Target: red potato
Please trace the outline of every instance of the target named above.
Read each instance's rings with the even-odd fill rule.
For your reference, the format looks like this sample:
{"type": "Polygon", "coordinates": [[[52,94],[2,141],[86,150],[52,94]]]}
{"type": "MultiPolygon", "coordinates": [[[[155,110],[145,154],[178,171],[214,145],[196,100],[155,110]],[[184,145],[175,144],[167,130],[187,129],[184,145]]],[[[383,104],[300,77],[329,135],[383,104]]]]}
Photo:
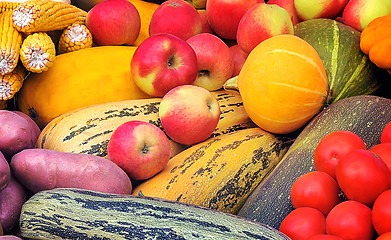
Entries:
{"type": "Polygon", "coordinates": [[[10,177],[10,169],[8,161],[7,161],[4,156],[0,151],[0,192],[4,189],[5,189],[8,184],[10,177]]]}
{"type": "Polygon", "coordinates": [[[10,180],[5,189],[0,192],[0,223],[2,226],[5,234],[11,234],[18,227],[20,214],[21,212],[22,206],[29,198],[30,194],[26,188],[19,182],[17,180],[12,174],[10,180]]]}
{"type": "Polygon", "coordinates": [[[19,181],[27,188],[34,193],[40,191],[63,187],[74,188],[78,188],[118,194],[130,194],[132,190],[132,184],[127,174],[117,165],[111,161],[105,158],[93,155],[77,153],[62,152],[53,150],[34,148],[36,149],[25,149],[13,156],[10,163],[11,169],[19,181]]]}
{"type": "Polygon", "coordinates": [[[16,153],[24,149],[29,148],[34,148],[39,135],[40,134],[40,130],[38,126],[30,117],[23,113],[18,111],[0,110],[0,150],[6,158],[10,158],[16,153]]]}

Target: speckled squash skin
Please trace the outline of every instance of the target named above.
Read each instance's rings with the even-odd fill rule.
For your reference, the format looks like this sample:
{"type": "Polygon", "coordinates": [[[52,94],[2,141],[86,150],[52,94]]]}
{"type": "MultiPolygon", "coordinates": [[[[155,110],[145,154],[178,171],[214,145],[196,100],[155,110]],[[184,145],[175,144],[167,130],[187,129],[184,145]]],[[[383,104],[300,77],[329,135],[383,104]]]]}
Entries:
{"type": "Polygon", "coordinates": [[[129,195],[117,195],[79,189],[59,188],[52,190],[39,192],[33,196],[24,204],[21,214],[20,222],[21,236],[30,239],[76,239],[93,240],[114,239],[118,240],[133,239],[162,239],[185,240],[200,239],[211,240],[251,240],[255,239],[272,240],[290,240],[285,235],[276,230],[265,225],[229,214],[187,204],[155,198],[151,198],[129,195]]]}
{"type": "Polygon", "coordinates": [[[229,134],[224,134],[194,145],[186,149],[172,158],[161,172],[134,188],[133,195],[141,195],[166,199],[182,202],[205,207],[228,213],[235,214],[240,208],[250,194],[263,179],[267,175],[271,172],[283,156],[291,142],[287,138],[278,137],[257,127],[240,130],[229,134]]]}
{"type": "Polygon", "coordinates": [[[280,162],[270,174],[262,181],[248,198],[237,215],[264,223],[278,229],[283,219],[294,209],[290,197],[290,190],[295,180],[302,175],[311,171],[315,170],[313,161],[313,157],[316,147],[322,138],[333,131],[344,130],[352,131],[362,138],[368,149],[372,146],[380,143],[380,138],[381,132],[387,123],[391,121],[391,99],[376,96],[364,95],[342,99],[330,105],[320,113],[302,130],[280,162]]]}

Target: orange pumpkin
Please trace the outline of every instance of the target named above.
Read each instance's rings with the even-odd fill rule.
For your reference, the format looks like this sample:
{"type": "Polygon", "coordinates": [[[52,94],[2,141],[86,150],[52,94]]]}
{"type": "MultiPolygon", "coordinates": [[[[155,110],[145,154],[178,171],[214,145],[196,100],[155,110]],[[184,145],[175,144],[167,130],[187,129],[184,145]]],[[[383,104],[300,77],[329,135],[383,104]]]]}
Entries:
{"type": "Polygon", "coordinates": [[[267,131],[278,134],[285,134],[290,133],[302,127],[324,107],[327,98],[329,86],[326,73],[322,62],[316,50],[308,43],[299,37],[292,35],[277,35],[262,42],[251,51],[238,76],[237,82],[237,86],[243,100],[244,106],[250,118],[260,127],[267,131]]]}
{"type": "Polygon", "coordinates": [[[370,22],[366,28],[362,31],[360,39],[360,47],[363,52],[368,55],[370,60],[374,63],[380,68],[387,69],[391,69],[391,57],[390,59],[391,51],[391,15],[376,18],[370,22]]]}

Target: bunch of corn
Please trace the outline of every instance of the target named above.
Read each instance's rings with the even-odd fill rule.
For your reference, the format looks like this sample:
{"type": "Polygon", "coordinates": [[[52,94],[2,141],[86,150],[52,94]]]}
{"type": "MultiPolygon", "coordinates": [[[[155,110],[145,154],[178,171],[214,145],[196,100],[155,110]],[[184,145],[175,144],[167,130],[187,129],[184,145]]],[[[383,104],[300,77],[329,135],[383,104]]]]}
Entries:
{"type": "Polygon", "coordinates": [[[85,25],[87,12],[72,5],[60,1],[48,0],[31,0],[16,2],[9,2],[0,0],[0,107],[4,106],[2,102],[12,98],[21,87],[28,72],[40,73],[49,69],[55,59],[56,55],[56,46],[48,33],[56,31],[64,31],[59,41],[58,52],[63,53],[93,46],[92,45],[92,37],[85,25]]]}

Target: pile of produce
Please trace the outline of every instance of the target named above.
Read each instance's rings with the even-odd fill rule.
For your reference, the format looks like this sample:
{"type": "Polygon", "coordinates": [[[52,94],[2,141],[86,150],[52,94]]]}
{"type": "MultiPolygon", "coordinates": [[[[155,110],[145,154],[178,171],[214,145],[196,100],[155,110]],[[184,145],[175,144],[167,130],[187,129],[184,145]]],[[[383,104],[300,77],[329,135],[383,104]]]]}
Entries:
{"type": "Polygon", "coordinates": [[[84,0],[0,0],[0,239],[183,239],[358,240],[386,240],[391,238],[391,77],[391,1],[380,0],[84,0]]]}

